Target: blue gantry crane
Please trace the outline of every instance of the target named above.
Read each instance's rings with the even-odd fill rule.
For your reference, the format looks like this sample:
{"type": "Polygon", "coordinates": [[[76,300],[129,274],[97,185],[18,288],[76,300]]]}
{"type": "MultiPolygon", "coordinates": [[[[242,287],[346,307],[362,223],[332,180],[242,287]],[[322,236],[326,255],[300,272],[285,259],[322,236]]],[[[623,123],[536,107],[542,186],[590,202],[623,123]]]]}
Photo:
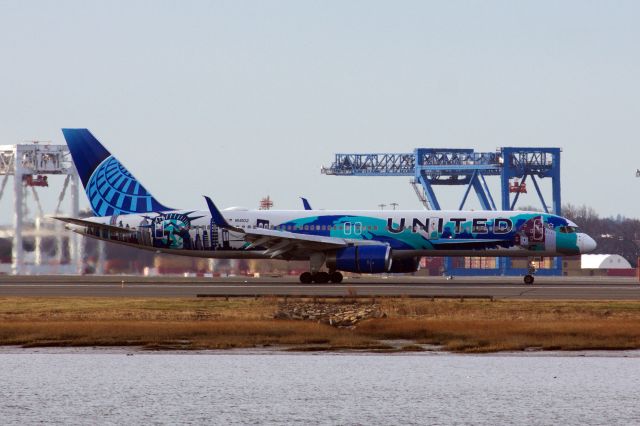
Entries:
{"type": "MultiPolygon", "coordinates": [[[[513,210],[521,194],[527,192],[526,181],[531,180],[545,212],[561,215],[560,148],[503,147],[493,152],[476,152],[472,149],[424,148],[417,148],[411,153],[373,153],[337,154],[331,166],[322,168],[322,174],[338,176],[408,176],[420,200],[427,209],[441,210],[441,205],[434,190],[436,186],[462,185],[467,187],[457,209],[463,209],[472,190],[474,191],[483,209],[490,210],[497,210],[496,203],[487,183],[487,177],[500,176],[501,210],[513,210]],[[539,184],[541,179],[551,179],[551,205],[548,204],[539,184]]],[[[495,269],[478,269],[454,267],[452,259],[448,259],[445,263],[448,273],[458,275],[492,274],[499,275],[519,275],[527,272],[522,268],[513,268],[509,258],[499,258],[495,269]]],[[[552,267],[538,270],[539,275],[561,275],[561,265],[559,259],[554,259],[552,267]]]]}

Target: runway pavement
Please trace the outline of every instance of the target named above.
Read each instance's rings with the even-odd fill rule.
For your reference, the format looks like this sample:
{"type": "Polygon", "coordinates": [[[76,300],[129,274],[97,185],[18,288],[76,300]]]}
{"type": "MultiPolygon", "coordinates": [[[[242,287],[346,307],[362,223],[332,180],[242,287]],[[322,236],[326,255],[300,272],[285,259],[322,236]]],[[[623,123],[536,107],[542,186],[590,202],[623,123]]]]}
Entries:
{"type": "Polygon", "coordinates": [[[640,283],[634,278],[588,277],[537,277],[534,285],[524,285],[520,277],[456,277],[450,280],[440,277],[378,277],[346,278],[342,284],[300,284],[295,277],[261,278],[236,277],[222,278],[146,277],[128,276],[58,276],[0,276],[0,296],[135,297],[164,297],[229,296],[393,296],[475,297],[484,296],[499,299],[571,299],[594,300],[640,300],[640,283]]]}

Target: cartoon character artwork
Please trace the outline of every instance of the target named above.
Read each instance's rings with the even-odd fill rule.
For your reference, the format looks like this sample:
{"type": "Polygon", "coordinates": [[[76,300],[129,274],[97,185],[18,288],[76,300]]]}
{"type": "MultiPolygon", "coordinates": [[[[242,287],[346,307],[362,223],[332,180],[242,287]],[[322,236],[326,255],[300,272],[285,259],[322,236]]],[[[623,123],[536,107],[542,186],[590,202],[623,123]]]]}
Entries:
{"type": "Polygon", "coordinates": [[[546,234],[542,215],[533,217],[525,222],[521,227],[519,231],[515,236],[515,243],[521,247],[536,251],[544,250],[545,246],[545,240],[546,234]]]}

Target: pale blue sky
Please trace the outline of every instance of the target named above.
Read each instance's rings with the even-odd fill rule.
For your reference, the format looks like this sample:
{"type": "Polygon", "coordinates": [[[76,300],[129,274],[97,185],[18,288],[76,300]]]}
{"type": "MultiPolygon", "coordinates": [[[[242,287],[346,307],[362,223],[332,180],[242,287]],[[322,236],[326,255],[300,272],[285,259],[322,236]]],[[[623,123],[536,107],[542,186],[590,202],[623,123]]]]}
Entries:
{"type": "MultiPolygon", "coordinates": [[[[410,152],[416,147],[468,147],[490,152],[499,146],[558,146],[563,148],[563,201],[591,205],[603,215],[619,214],[640,218],[640,179],[634,178],[640,159],[640,2],[515,1],[295,1],[179,1],[172,2],[0,1],[0,144],[40,138],[63,143],[60,127],[88,127],[162,202],[176,207],[206,208],[200,194],[209,194],[223,207],[235,205],[254,207],[262,196],[270,194],[279,208],[301,208],[297,196],[306,195],[317,208],[375,208],[378,203],[398,202],[402,208],[421,208],[406,178],[340,178],[320,175],[320,166],[329,164],[335,152],[410,152]]],[[[443,206],[456,209],[463,189],[439,192],[443,206]]],[[[0,222],[9,222],[6,194],[0,222]]],[[[534,204],[536,199],[524,197],[521,204],[534,204]]]]}

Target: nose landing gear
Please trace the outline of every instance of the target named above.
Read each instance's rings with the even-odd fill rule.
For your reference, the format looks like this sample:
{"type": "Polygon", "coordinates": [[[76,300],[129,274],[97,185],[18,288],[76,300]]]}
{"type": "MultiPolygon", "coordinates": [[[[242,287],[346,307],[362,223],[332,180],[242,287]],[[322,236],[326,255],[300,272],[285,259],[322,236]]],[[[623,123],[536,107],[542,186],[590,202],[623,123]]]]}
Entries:
{"type": "Polygon", "coordinates": [[[535,280],[534,275],[536,271],[536,269],[532,261],[530,261],[529,264],[528,271],[527,275],[524,276],[524,283],[527,285],[531,285],[533,284],[535,280]]]}

